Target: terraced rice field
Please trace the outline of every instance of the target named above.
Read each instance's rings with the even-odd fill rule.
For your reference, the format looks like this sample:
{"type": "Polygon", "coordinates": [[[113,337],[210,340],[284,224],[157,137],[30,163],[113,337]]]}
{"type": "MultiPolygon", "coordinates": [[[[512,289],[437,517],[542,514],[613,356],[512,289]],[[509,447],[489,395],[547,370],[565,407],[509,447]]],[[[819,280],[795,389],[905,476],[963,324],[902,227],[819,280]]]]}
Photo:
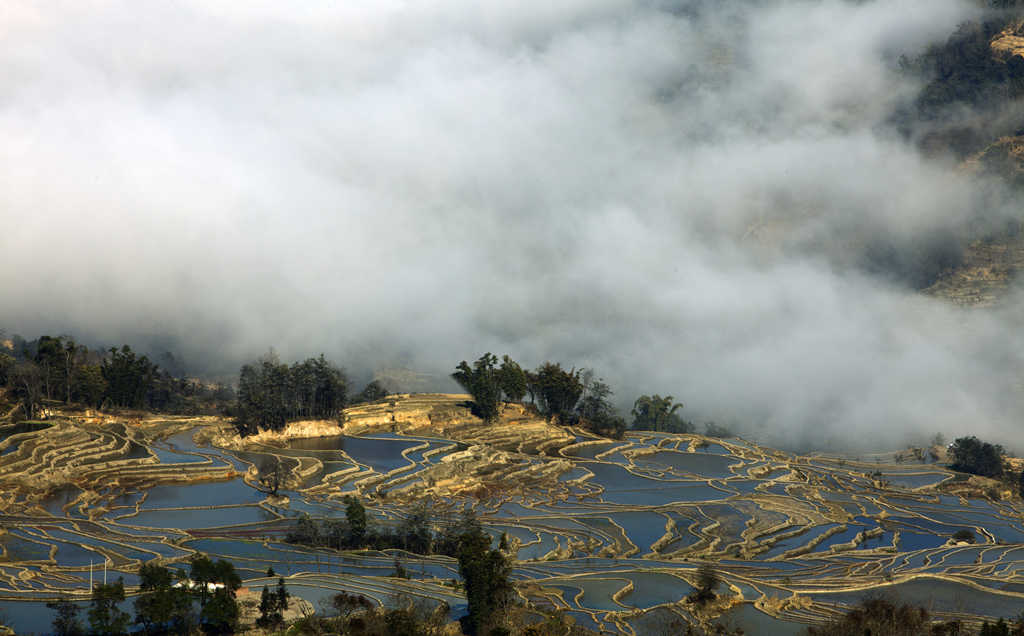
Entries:
{"type": "Polygon", "coordinates": [[[495,538],[506,533],[515,562],[514,577],[523,600],[569,611],[581,625],[620,634],[646,633],[675,619],[743,626],[748,633],[790,634],[859,600],[870,589],[884,588],[929,607],[940,617],[1013,617],[1024,604],[1024,527],[1019,500],[989,501],[952,496],[948,486],[961,478],[937,464],[893,464],[790,455],[741,440],[707,440],[699,436],[635,433],[620,441],[596,440],[581,431],[544,433],[537,423],[512,419],[487,430],[445,396],[415,396],[391,407],[391,418],[361,427],[361,433],[253,444],[232,451],[197,442],[224,422],[182,419],[148,423],[57,421],[48,426],[0,427],[0,614],[20,633],[48,631],[52,617],[40,603],[64,595],[86,599],[90,576],[123,576],[130,587],[141,562],[181,563],[196,551],[231,560],[251,587],[260,588],[268,567],[287,577],[288,588],[314,605],[340,590],[361,593],[383,604],[400,595],[449,603],[453,619],[464,611],[465,601],[449,582],[459,574],[453,559],[391,551],[344,552],[288,545],[281,538],[297,516],[342,517],[344,494],[359,494],[378,524],[400,521],[413,501],[431,500],[438,525],[471,505],[495,538]],[[284,500],[271,500],[255,486],[255,468],[276,456],[292,470],[284,500]],[[723,579],[718,602],[709,611],[688,603],[699,565],[711,561],[723,579]],[[417,428],[403,425],[403,408],[443,409],[448,419],[417,428]],[[953,533],[969,528],[979,540],[975,545],[951,543],[953,533]],[[411,575],[407,580],[391,578],[396,557],[411,575]]]}

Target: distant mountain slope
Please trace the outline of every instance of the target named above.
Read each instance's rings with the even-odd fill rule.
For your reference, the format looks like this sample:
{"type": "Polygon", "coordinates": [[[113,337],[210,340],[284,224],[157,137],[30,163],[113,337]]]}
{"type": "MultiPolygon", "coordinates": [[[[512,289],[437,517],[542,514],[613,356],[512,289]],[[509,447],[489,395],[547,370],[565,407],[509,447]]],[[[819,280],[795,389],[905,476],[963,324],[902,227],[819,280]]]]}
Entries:
{"type": "Polygon", "coordinates": [[[925,294],[946,298],[958,305],[965,306],[993,306],[1007,290],[1010,282],[1019,271],[1024,268],[1024,235],[1005,236],[990,240],[978,240],[968,245],[964,252],[963,262],[958,266],[942,274],[934,284],[924,290],[925,294]]]}
{"type": "MultiPolygon", "coordinates": [[[[1019,223],[1010,222],[1007,228],[986,238],[973,241],[965,248],[962,262],[957,266],[943,273],[936,282],[925,290],[927,294],[947,298],[961,306],[989,306],[995,304],[1008,287],[1010,282],[1024,267],[1024,236],[1019,223]]],[[[1024,189],[1024,136],[1012,136],[1001,138],[966,160],[963,165],[964,169],[980,175],[996,177],[1005,181],[1016,189],[1024,189]]]]}
{"type": "MultiPolygon", "coordinates": [[[[1012,200],[1019,191],[1024,201],[1024,18],[1018,9],[1012,14],[1001,13],[980,24],[964,24],[943,45],[934,47],[917,61],[921,68],[930,70],[935,76],[918,97],[915,109],[923,130],[919,130],[918,144],[927,155],[950,154],[962,160],[962,171],[1009,185],[1012,200]]],[[[927,294],[948,299],[961,306],[991,306],[1000,300],[1017,274],[1024,269],[1024,234],[1021,230],[1024,208],[1017,213],[1011,200],[1010,209],[1016,218],[984,225],[967,235],[960,262],[939,274],[935,282],[922,291],[927,294]]]]}

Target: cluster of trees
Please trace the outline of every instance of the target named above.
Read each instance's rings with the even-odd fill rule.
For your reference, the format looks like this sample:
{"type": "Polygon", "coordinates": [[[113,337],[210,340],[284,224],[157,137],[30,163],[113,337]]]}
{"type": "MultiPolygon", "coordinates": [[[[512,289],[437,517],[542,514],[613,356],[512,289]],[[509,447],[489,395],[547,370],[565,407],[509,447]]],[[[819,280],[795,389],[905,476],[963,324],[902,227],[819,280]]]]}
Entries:
{"type": "Polygon", "coordinates": [[[1003,475],[1004,468],[1003,461],[1003,448],[999,445],[984,442],[973,436],[957,438],[949,450],[949,455],[952,459],[951,468],[958,471],[988,477],[997,478],[1003,475]]]}
{"type": "MultiPolygon", "coordinates": [[[[337,634],[367,636],[451,636],[452,632],[448,617],[451,608],[444,602],[438,603],[400,595],[396,596],[391,607],[380,607],[373,601],[359,594],[338,593],[322,604],[322,612],[300,619],[289,627],[288,634],[337,634]]],[[[582,636],[596,634],[578,625],[564,613],[559,611],[545,611],[535,608],[525,611],[514,605],[509,605],[508,612],[476,633],[491,636],[582,636]]],[[[679,629],[668,629],[657,633],[672,634],[689,633],[684,625],[679,629]]],[[[719,630],[714,633],[721,635],[734,633],[719,630]]]]}
{"type": "Polygon", "coordinates": [[[877,596],[867,598],[847,613],[817,626],[808,627],[808,636],[861,636],[868,634],[883,636],[956,636],[968,633],[960,621],[942,622],[934,622],[928,611],[924,608],[898,602],[884,597],[877,596]]]}
{"type": "MultiPolygon", "coordinates": [[[[283,578],[279,578],[276,589],[272,592],[266,584],[262,589],[259,607],[260,615],[257,619],[256,625],[264,629],[273,630],[282,626],[284,622],[283,613],[288,607],[288,600],[289,596],[283,578]]],[[[273,570],[268,570],[268,576],[273,576],[273,570]]]]}
{"type": "Polygon", "coordinates": [[[354,405],[356,404],[376,402],[387,397],[389,393],[385,387],[377,380],[371,380],[360,393],[353,397],[350,403],[354,405]]]}
{"type": "Polygon", "coordinates": [[[473,397],[473,411],[477,416],[489,421],[498,417],[502,400],[513,402],[521,402],[527,391],[529,374],[507,355],[503,356],[500,367],[496,356],[487,352],[471,365],[464,360],[458,364],[452,378],[473,397]]]}
{"type": "MultiPolygon", "coordinates": [[[[611,401],[613,393],[610,387],[589,369],[563,368],[560,363],[546,362],[533,371],[525,370],[506,354],[501,359],[490,353],[486,353],[471,364],[466,361],[460,362],[451,376],[472,398],[472,412],[486,421],[493,421],[499,416],[502,402],[521,402],[525,399],[537,412],[562,425],[578,425],[608,437],[621,438],[627,427],[626,420],[617,413],[611,401]]],[[[683,419],[677,412],[682,406],[672,396],[640,395],[633,404],[631,429],[691,434],[695,429],[693,423],[683,419]]],[[[732,436],[730,430],[712,423],[706,423],[706,435],[718,437],[732,436]]]]}
{"type": "Polygon", "coordinates": [[[451,608],[445,603],[434,604],[410,598],[398,598],[394,607],[384,608],[363,596],[356,594],[340,593],[333,596],[322,614],[305,617],[297,622],[290,628],[289,633],[306,634],[338,634],[366,636],[450,636],[448,614],[451,608]],[[333,612],[335,616],[326,616],[333,612]]]}
{"type": "Polygon", "coordinates": [[[270,352],[253,364],[246,364],[240,369],[235,425],[241,435],[253,434],[261,430],[282,430],[288,421],[304,419],[330,419],[338,417],[345,405],[348,382],[344,372],[338,367],[325,359],[323,355],[290,365],[282,363],[274,353],[270,352]]]}
{"type": "Polygon", "coordinates": [[[632,428],[638,430],[644,430],[674,433],[691,433],[695,430],[692,423],[681,418],[676,412],[683,407],[683,403],[676,403],[671,395],[663,397],[657,394],[649,396],[643,394],[635,402],[631,413],[633,417],[632,428]]]}
{"type": "MultiPolygon", "coordinates": [[[[139,570],[140,593],[134,602],[135,620],[118,606],[125,598],[123,579],[110,584],[98,584],[93,587],[87,618],[88,630],[78,617],[81,607],[67,599],[46,604],[57,613],[52,625],[57,636],[76,636],[85,634],[126,635],[131,625],[137,625],[143,634],[151,635],[195,633],[196,628],[207,634],[232,634],[238,629],[239,608],[235,596],[241,585],[241,580],[231,563],[223,560],[214,562],[204,555],[196,554],[190,561],[190,573],[186,576],[183,570],[172,571],[166,567],[154,564],[143,564],[139,570]]],[[[278,588],[283,591],[283,579],[278,588]]]]}
{"type": "MultiPolygon", "coordinates": [[[[145,355],[139,355],[127,345],[105,350],[93,350],[75,341],[73,337],[43,335],[32,342],[16,336],[9,341],[10,347],[0,347],[0,386],[7,387],[7,394],[19,404],[21,417],[32,419],[38,416],[44,403],[78,404],[91,408],[136,408],[165,412],[191,414],[219,412],[235,397],[230,388],[221,384],[209,385],[196,380],[177,377],[162,369],[145,355]]],[[[172,361],[174,356],[165,354],[172,361]]]]}
{"type": "Polygon", "coordinates": [[[316,547],[326,547],[336,549],[399,549],[421,555],[439,554],[457,558],[463,538],[480,525],[470,510],[454,520],[446,520],[439,524],[441,529],[435,532],[436,515],[425,502],[414,506],[403,520],[394,526],[372,523],[363,504],[355,497],[349,494],[344,500],[346,507],[344,518],[314,519],[306,515],[301,516],[285,537],[286,542],[316,547]]]}
{"type": "MultiPolygon", "coordinates": [[[[460,572],[467,597],[468,611],[463,627],[467,634],[485,634],[500,621],[511,599],[512,588],[509,577],[509,563],[503,551],[508,548],[504,536],[496,548],[491,548],[492,541],[470,509],[464,512],[456,522],[447,525],[435,533],[433,526],[434,515],[426,504],[420,504],[394,529],[369,524],[364,506],[355,497],[347,496],[345,519],[314,520],[305,515],[285,538],[287,542],[344,549],[378,549],[397,548],[419,554],[441,554],[458,559],[460,572]]],[[[401,565],[396,562],[396,574],[402,571],[401,565]]]]}
{"type": "MultiPolygon", "coordinates": [[[[980,440],[974,436],[969,436],[956,439],[946,452],[951,460],[950,468],[958,471],[1001,480],[1010,488],[1016,487],[1020,495],[1024,498],[1024,471],[1016,472],[1009,469],[1004,459],[1004,450],[1001,445],[988,443],[980,440]]],[[[998,487],[989,487],[986,494],[991,498],[996,499],[1001,497],[998,487]]]]}
{"type": "Polygon", "coordinates": [[[498,416],[502,400],[519,403],[527,396],[537,412],[562,425],[578,425],[608,436],[621,437],[626,428],[626,421],[617,414],[610,400],[613,391],[589,369],[563,369],[560,363],[546,362],[532,372],[524,369],[506,354],[500,361],[494,354],[486,353],[471,365],[462,360],[451,377],[472,396],[474,413],[485,420],[492,421],[498,416]]]}
{"type": "Polygon", "coordinates": [[[879,636],[966,636],[973,634],[980,636],[1024,636],[1024,615],[1011,622],[1000,617],[994,624],[985,620],[976,633],[958,620],[948,621],[935,621],[927,609],[905,603],[883,596],[869,596],[846,613],[819,625],[807,628],[808,636],[861,636],[868,634],[879,636]]]}
{"type": "Polygon", "coordinates": [[[996,622],[991,623],[984,621],[978,633],[978,636],[1024,636],[1024,618],[1019,617],[1011,623],[1007,622],[1005,618],[999,618],[996,622]]]}
{"type": "Polygon", "coordinates": [[[322,355],[289,365],[281,362],[276,354],[272,351],[253,363],[245,365],[240,369],[237,400],[232,410],[236,429],[243,437],[264,430],[282,430],[289,421],[308,419],[340,419],[345,405],[378,401],[390,395],[380,382],[373,380],[349,400],[348,395],[349,381],[344,371],[322,355]]]}

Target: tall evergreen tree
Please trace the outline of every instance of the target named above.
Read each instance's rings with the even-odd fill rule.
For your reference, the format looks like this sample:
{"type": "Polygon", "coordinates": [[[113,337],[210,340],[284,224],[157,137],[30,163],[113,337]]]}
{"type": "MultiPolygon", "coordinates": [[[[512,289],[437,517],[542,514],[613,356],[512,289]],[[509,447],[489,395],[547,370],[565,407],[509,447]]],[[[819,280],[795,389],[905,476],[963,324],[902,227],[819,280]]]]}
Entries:
{"type": "Polygon", "coordinates": [[[290,595],[287,591],[286,585],[283,577],[279,577],[276,589],[274,593],[275,606],[279,612],[283,612],[287,610],[289,605],[289,600],[290,595]]]}
{"type": "Polygon", "coordinates": [[[473,363],[472,367],[465,361],[460,362],[451,377],[472,396],[474,413],[479,417],[487,421],[493,421],[498,415],[502,390],[498,371],[496,367],[497,357],[488,352],[473,363]]]}
{"type": "Polygon", "coordinates": [[[502,359],[502,363],[498,371],[499,381],[499,385],[507,400],[511,402],[521,402],[527,393],[527,376],[525,371],[514,361],[508,355],[504,355],[502,359]]]}
{"type": "Polygon", "coordinates": [[[347,392],[347,379],[343,371],[328,361],[322,355],[289,365],[281,363],[274,352],[270,352],[254,364],[244,365],[240,371],[235,425],[241,435],[253,434],[259,430],[280,430],[290,421],[301,419],[330,419],[339,417],[345,405],[347,392]]]}
{"type": "Polygon", "coordinates": [[[349,545],[353,547],[362,547],[365,543],[367,532],[367,518],[365,508],[357,498],[351,495],[347,495],[344,500],[346,504],[346,518],[348,526],[349,536],[349,545]]]}
{"type": "Polygon", "coordinates": [[[145,406],[147,395],[153,386],[157,376],[158,367],[145,356],[138,357],[128,345],[123,345],[121,349],[111,348],[108,355],[101,364],[101,371],[104,379],[107,383],[107,399],[116,406],[138,408],[145,406]]]}
{"type": "Polygon", "coordinates": [[[478,522],[471,516],[464,520],[458,555],[459,571],[463,581],[467,600],[468,610],[464,626],[470,635],[484,635],[498,621],[500,613],[505,609],[511,597],[512,589],[509,577],[509,565],[505,557],[499,550],[491,549],[491,539],[482,529],[478,522]]]}
{"type": "Polygon", "coordinates": [[[280,610],[276,594],[272,593],[267,586],[264,586],[261,593],[260,603],[258,607],[260,614],[256,622],[257,626],[266,629],[273,629],[283,623],[283,617],[280,610]]]}

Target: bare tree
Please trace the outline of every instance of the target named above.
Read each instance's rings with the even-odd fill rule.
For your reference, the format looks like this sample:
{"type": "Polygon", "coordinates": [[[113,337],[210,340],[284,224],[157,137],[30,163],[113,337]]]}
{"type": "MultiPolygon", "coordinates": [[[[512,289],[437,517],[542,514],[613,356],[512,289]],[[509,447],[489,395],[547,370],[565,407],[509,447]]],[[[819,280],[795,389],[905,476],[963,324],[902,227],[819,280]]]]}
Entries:
{"type": "Polygon", "coordinates": [[[64,365],[65,401],[66,404],[71,402],[72,393],[72,389],[87,351],[86,347],[82,345],[78,345],[70,336],[67,336],[62,351],[62,358],[64,365]]]}
{"type": "Polygon", "coordinates": [[[276,496],[285,479],[284,468],[281,458],[275,455],[261,463],[259,468],[260,474],[259,480],[270,493],[276,496]]]}
{"type": "Polygon", "coordinates": [[[42,399],[43,389],[43,373],[37,364],[28,360],[15,363],[9,374],[9,382],[16,395],[21,399],[25,415],[29,419],[34,418],[42,399]]]}

